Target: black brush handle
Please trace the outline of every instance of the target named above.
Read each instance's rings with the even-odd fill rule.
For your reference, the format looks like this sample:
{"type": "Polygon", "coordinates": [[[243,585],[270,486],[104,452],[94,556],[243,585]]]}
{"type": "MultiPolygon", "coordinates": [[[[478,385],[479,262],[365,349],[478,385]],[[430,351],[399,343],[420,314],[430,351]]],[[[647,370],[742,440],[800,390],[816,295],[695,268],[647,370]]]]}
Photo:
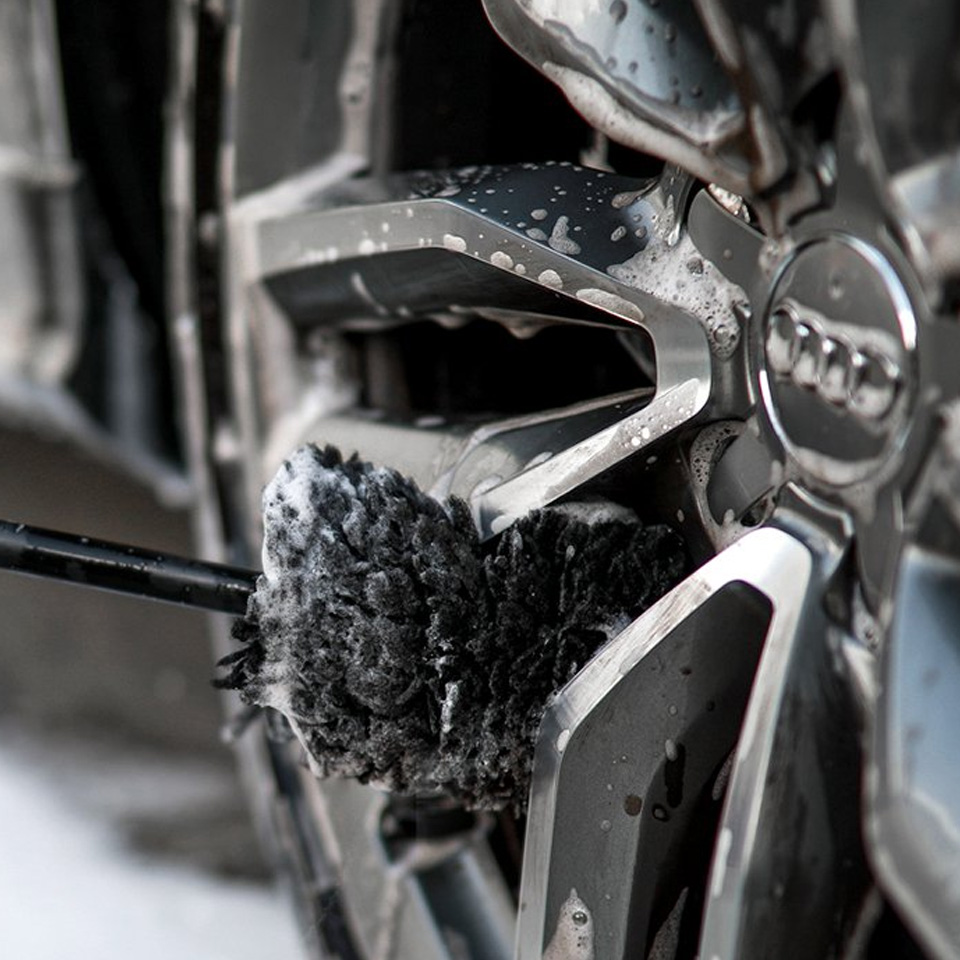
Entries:
{"type": "Polygon", "coordinates": [[[23,524],[0,521],[0,568],[25,574],[71,582],[95,588],[138,596],[149,599],[232,614],[242,614],[246,611],[247,599],[255,587],[258,572],[160,553],[126,545],[96,540],[86,537],[40,529],[23,524]]]}

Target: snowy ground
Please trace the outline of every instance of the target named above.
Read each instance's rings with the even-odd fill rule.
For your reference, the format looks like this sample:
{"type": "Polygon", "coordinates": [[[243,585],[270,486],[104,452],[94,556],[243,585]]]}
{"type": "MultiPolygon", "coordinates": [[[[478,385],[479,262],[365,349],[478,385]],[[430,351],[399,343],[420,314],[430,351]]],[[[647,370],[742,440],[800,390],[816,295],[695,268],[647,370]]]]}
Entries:
{"type": "MultiPolygon", "coordinates": [[[[209,682],[214,668],[203,618],[192,612],[4,573],[0,575],[0,957],[4,960],[299,960],[302,956],[288,903],[273,893],[254,835],[232,756],[218,740],[223,710],[209,682]]],[[[191,551],[188,516],[161,504],[145,486],[70,445],[0,424],[0,517],[185,554],[191,551]]]]}
{"type": "Polygon", "coordinates": [[[175,771],[161,763],[131,762],[129,758],[106,769],[83,764],[83,753],[60,765],[44,746],[20,744],[0,747],[0,955],[21,960],[130,960],[284,960],[302,957],[289,905],[266,885],[248,881],[230,881],[180,862],[135,854],[126,843],[116,817],[121,809],[146,815],[151,805],[171,804],[194,809],[215,798],[216,785],[190,769],[175,771]]]}

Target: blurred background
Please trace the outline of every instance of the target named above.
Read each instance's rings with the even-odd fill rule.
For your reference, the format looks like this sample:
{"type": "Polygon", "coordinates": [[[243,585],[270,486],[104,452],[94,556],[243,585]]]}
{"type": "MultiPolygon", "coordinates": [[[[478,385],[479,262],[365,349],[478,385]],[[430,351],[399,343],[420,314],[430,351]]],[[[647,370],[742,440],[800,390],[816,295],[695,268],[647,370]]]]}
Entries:
{"type": "MultiPolygon", "coordinates": [[[[184,467],[168,338],[163,187],[165,162],[164,108],[169,70],[170,5],[160,0],[0,0],[0,518],[190,555],[191,487],[184,467]]],[[[0,955],[23,960],[65,957],[283,958],[299,955],[295,926],[258,850],[231,752],[221,743],[222,705],[209,683],[214,668],[202,614],[0,572],[0,955]]]]}
{"type": "MultiPolygon", "coordinates": [[[[256,842],[231,752],[220,742],[221,703],[209,684],[213,664],[202,614],[2,572],[0,576],[0,954],[21,960],[71,956],[101,960],[125,957],[189,960],[298,957],[295,924],[286,902],[274,889],[256,842]]],[[[187,514],[161,504],[154,492],[111,465],[35,429],[0,429],[0,517],[183,553],[190,552],[187,514]]]]}

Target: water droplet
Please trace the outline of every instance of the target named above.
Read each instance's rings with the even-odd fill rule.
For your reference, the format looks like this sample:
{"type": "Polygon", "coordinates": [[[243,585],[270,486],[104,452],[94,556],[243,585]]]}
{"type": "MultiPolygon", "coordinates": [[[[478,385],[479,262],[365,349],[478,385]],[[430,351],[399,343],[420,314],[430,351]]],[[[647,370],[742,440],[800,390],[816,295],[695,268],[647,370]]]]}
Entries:
{"type": "Polygon", "coordinates": [[[562,730],[556,739],[556,748],[558,752],[562,753],[569,741],[570,737],[570,733],[569,729],[562,730]]]}
{"type": "Polygon", "coordinates": [[[588,922],[589,918],[587,913],[581,910],[577,910],[572,914],[571,919],[575,925],[582,926],[588,922]]]}
{"type": "Polygon", "coordinates": [[[623,22],[628,12],[625,0],[613,0],[609,8],[609,12],[615,23],[619,24],[623,22]]]}
{"type": "Polygon", "coordinates": [[[665,807],[659,804],[655,804],[652,810],[652,814],[655,819],[662,822],[667,822],[670,818],[670,813],[665,807]]]}
{"type": "Polygon", "coordinates": [[[611,821],[605,819],[601,821],[600,826],[601,831],[605,832],[609,832],[612,827],[611,821]]]}
{"type": "Polygon", "coordinates": [[[677,716],[678,712],[678,707],[674,704],[670,704],[668,708],[668,712],[670,716],[677,716]]]}

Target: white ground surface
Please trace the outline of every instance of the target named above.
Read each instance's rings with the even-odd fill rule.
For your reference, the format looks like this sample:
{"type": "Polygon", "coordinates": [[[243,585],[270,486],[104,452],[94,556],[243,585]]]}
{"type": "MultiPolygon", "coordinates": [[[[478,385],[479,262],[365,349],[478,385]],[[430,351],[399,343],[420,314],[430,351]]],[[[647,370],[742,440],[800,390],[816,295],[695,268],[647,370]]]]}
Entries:
{"type": "MultiPolygon", "coordinates": [[[[76,771],[51,769],[50,758],[28,748],[0,746],[0,956],[14,960],[278,960],[300,960],[302,954],[290,909],[280,896],[261,885],[224,881],[190,867],[140,858],[126,849],[109,813],[117,805],[116,784],[124,784],[125,803],[135,791],[142,806],[151,796],[156,804],[177,800],[176,779],[132,767],[129,779],[111,775],[104,791],[93,789],[95,804],[91,804],[91,778],[76,777],[76,771]]],[[[198,786],[188,770],[180,779],[198,786]]]]}

